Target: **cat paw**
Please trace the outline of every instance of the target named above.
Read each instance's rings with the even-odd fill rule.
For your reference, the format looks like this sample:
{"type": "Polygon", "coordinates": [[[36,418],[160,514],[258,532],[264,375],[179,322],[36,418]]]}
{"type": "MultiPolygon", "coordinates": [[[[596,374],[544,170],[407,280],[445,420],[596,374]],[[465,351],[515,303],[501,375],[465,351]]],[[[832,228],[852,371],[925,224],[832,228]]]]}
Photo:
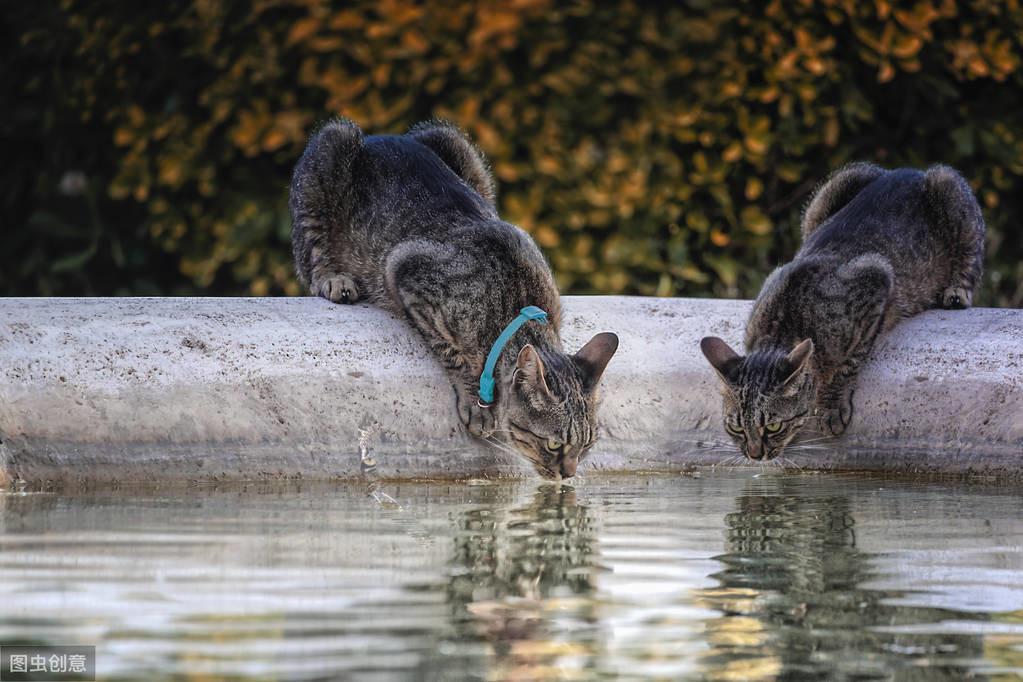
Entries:
{"type": "Polygon", "coordinates": [[[476,437],[486,439],[492,437],[495,427],[494,410],[494,406],[482,407],[477,403],[473,403],[470,409],[470,417],[466,427],[470,434],[476,437]]]}
{"type": "Polygon", "coordinates": [[[460,391],[456,390],[456,402],[460,420],[470,434],[478,438],[489,438],[493,433],[495,428],[494,406],[484,407],[480,405],[477,397],[471,392],[466,390],[460,391]]]}
{"type": "Polygon", "coordinates": [[[842,418],[841,413],[841,409],[835,409],[827,410],[822,416],[822,425],[825,432],[833,436],[838,436],[845,432],[847,424],[842,418]]]}
{"type": "Polygon", "coordinates": [[[359,291],[352,277],[344,274],[337,274],[320,279],[316,287],[316,294],[335,303],[350,304],[356,302],[359,296],[359,291]]]}
{"type": "Polygon", "coordinates": [[[827,408],[823,411],[820,419],[822,430],[833,436],[837,436],[842,435],[851,422],[853,413],[851,395],[848,400],[836,407],[827,408]]]}
{"type": "Polygon", "coordinates": [[[960,287],[947,287],[942,294],[942,307],[946,309],[964,309],[972,306],[972,292],[966,288],[960,287]]]}

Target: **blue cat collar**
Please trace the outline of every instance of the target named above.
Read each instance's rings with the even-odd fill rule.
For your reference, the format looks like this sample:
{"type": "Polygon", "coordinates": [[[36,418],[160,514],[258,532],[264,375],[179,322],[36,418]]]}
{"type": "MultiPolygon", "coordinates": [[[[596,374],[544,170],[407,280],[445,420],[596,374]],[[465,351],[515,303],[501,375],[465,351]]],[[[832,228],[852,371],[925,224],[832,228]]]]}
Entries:
{"type": "Polygon", "coordinates": [[[546,312],[537,306],[528,306],[521,309],[519,315],[508,324],[495,341],[487,357],[484,368],[479,381],[479,403],[480,407],[486,407],[493,403],[495,382],[493,373],[501,353],[508,342],[521,326],[530,321],[537,321],[546,325],[548,318],[546,312]]]}

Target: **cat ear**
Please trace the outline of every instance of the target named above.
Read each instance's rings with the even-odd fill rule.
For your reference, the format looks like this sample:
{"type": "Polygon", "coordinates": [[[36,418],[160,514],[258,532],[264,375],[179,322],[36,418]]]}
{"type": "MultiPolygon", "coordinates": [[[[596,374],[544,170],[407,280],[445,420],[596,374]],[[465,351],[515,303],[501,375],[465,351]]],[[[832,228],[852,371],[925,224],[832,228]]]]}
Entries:
{"type": "Polygon", "coordinates": [[[704,337],[700,343],[701,350],[706,358],[726,384],[732,384],[731,376],[742,360],[741,356],[732,349],[728,344],[718,337],[704,337]]]}
{"type": "Polygon", "coordinates": [[[787,386],[792,383],[794,378],[802,375],[803,370],[806,368],[814,350],[813,339],[807,338],[795,346],[791,352],[786,357],[786,361],[791,368],[790,373],[783,383],[783,386],[787,386]]]}
{"type": "Polygon", "coordinates": [[[577,365],[582,369],[586,376],[584,384],[588,389],[596,386],[611,359],[619,347],[619,337],[610,331],[597,334],[578,351],[573,357],[577,365]]]}
{"type": "Polygon", "coordinates": [[[526,344],[520,351],[517,357],[515,375],[517,381],[531,388],[542,391],[546,394],[550,394],[545,378],[545,371],[543,363],[533,345],[526,344]]]}

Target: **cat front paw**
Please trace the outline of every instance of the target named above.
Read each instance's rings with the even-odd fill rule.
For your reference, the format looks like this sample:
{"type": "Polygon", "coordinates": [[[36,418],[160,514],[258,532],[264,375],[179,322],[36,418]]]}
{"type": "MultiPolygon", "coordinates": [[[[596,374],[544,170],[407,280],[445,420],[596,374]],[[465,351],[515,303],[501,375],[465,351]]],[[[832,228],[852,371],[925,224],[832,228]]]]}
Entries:
{"type": "Polygon", "coordinates": [[[942,307],[946,309],[962,309],[969,308],[972,304],[972,291],[962,287],[956,287],[952,286],[945,289],[942,295],[942,307]]]}
{"type": "Polygon", "coordinates": [[[822,416],[822,423],[825,431],[833,436],[838,436],[845,432],[848,422],[842,417],[841,408],[834,408],[826,411],[822,416]]]}
{"type": "Polygon", "coordinates": [[[469,422],[466,426],[470,434],[476,437],[486,439],[492,437],[495,427],[494,410],[493,406],[483,407],[477,404],[473,404],[471,411],[469,422]]]}
{"type": "Polygon", "coordinates": [[[478,398],[473,392],[467,389],[456,390],[456,406],[459,414],[460,420],[470,434],[478,438],[489,438],[495,429],[494,405],[484,407],[480,405],[478,398]]]}
{"type": "Polygon", "coordinates": [[[335,303],[350,304],[355,303],[359,297],[359,290],[353,278],[346,274],[336,274],[324,277],[316,283],[315,290],[316,294],[335,303]]]}
{"type": "Polygon", "coordinates": [[[820,420],[823,431],[833,436],[837,436],[842,435],[851,422],[853,414],[852,396],[850,395],[838,405],[826,408],[822,412],[820,420]]]}

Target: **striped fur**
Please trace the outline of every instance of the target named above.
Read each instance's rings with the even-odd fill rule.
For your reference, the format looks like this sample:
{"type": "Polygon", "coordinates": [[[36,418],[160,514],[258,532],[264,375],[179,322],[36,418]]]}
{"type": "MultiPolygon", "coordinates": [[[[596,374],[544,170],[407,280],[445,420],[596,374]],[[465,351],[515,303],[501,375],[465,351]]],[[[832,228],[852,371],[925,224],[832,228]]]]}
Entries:
{"type": "Polygon", "coordinates": [[[568,355],[562,347],[560,298],[553,275],[539,248],[526,232],[498,218],[494,202],[494,183],[483,155],[458,129],[441,121],[422,124],[399,136],[367,136],[351,121],[331,121],[313,136],[295,170],[290,195],[295,263],[299,278],[315,294],[339,303],[373,302],[410,322],[447,371],[455,389],[457,414],[469,432],[503,450],[512,450],[526,457],[544,477],[571,477],[597,435],[597,384],[618,345],[615,334],[599,333],[577,353],[568,355]],[[548,311],[549,325],[528,324],[505,347],[495,373],[498,382],[493,406],[479,405],[478,382],[489,349],[505,326],[530,304],[548,311]]]}
{"type": "Polygon", "coordinates": [[[779,456],[813,417],[824,434],[841,435],[852,420],[856,377],[879,337],[903,319],[933,307],[968,308],[982,271],[985,228],[981,211],[966,181],[954,170],[940,165],[923,172],[904,169],[888,171],[869,164],[852,164],[833,175],[814,196],[803,215],[802,230],[804,241],[793,261],[776,269],[766,280],[747,323],[745,339],[746,355],[741,356],[716,337],[704,338],[700,347],[723,381],[725,429],[748,458],[768,460],[779,456]],[[802,358],[799,348],[810,351],[802,358]]]}

